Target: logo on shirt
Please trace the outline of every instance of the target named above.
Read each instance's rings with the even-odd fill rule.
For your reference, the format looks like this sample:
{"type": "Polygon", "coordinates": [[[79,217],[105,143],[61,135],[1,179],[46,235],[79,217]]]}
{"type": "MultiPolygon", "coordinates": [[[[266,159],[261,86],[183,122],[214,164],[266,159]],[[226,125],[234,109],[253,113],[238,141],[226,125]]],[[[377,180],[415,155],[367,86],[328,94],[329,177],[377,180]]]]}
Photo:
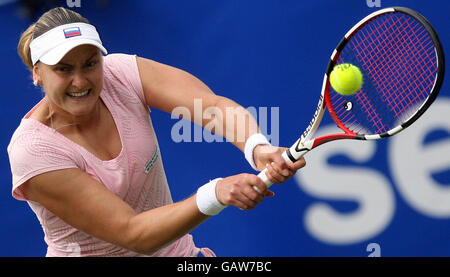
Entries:
{"type": "Polygon", "coordinates": [[[77,36],[81,36],[81,31],[79,27],[72,27],[70,28],[64,29],[64,34],[66,38],[69,38],[77,36]]]}
{"type": "Polygon", "coordinates": [[[155,147],[154,152],[151,158],[146,162],[145,169],[145,174],[149,174],[148,173],[154,166],[155,165],[159,155],[158,152],[158,147],[156,144],[155,147]]]}

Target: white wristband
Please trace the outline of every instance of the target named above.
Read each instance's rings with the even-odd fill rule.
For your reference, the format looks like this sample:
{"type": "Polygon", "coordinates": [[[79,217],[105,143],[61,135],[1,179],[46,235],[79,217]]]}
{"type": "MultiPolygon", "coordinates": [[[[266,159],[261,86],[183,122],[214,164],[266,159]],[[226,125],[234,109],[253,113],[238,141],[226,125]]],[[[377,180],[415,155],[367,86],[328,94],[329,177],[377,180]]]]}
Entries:
{"type": "Polygon", "coordinates": [[[258,170],[255,163],[253,158],[253,154],[254,150],[257,145],[270,145],[270,143],[264,135],[260,133],[257,133],[252,135],[246,140],[244,151],[245,157],[246,159],[254,170],[258,171],[258,170]]]}
{"type": "Polygon", "coordinates": [[[219,202],[216,195],[216,186],[217,182],[223,178],[217,178],[202,186],[197,190],[196,199],[197,206],[200,211],[201,212],[206,215],[215,215],[222,211],[226,206],[219,202]]]}

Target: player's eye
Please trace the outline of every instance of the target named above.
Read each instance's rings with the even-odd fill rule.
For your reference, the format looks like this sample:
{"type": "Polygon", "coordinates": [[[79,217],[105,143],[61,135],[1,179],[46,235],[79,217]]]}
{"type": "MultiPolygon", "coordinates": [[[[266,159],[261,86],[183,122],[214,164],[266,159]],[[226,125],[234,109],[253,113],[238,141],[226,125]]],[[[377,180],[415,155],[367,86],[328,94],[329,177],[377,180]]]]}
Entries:
{"type": "Polygon", "coordinates": [[[95,67],[93,66],[97,65],[97,61],[91,61],[87,63],[86,66],[89,67],[95,67]]]}
{"type": "Polygon", "coordinates": [[[70,68],[66,66],[59,66],[55,68],[55,71],[65,73],[70,71],[70,68]]]}

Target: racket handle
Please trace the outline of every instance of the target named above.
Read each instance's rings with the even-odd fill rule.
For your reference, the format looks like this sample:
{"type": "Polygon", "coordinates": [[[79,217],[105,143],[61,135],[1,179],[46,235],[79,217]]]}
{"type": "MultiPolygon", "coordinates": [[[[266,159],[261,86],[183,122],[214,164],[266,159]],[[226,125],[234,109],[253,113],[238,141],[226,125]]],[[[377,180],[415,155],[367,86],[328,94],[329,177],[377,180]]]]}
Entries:
{"type": "MultiPolygon", "coordinates": [[[[268,169],[266,168],[260,172],[257,176],[266,184],[267,188],[268,188],[273,184],[268,178],[265,173],[266,173],[268,169]]],[[[304,156],[309,150],[310,149],[304,149],[304,150],[297,152],[295,152],[294,156],[296,160],[297,160],[304,156]]],[[[289,158],[290,154],[289,149],[282,153],[282,155],[283,159],[288,163],[293,163],[293,161],[289,158]]],[[[260,192],[259,189],[255,186],[252,187],[258,192],[260,192]]],[[[294,145],[291,149],[295,149],[294,145]]]]}
{"type": "MultiPolygon", "coordinates": [[[[268,188],[273,184],[268,178],[265,173],[266,173],[268,169],[266,168],[260,172],[257,176],[265,183],[268,188]]],[[[257,190],[259,190],[256,186],[252,187],[257,191],[260,192],[257,190]]]]}
{"type": "Polygon", "coordinates": [[[313,148],[314,140],[310,140],[303,142],[302,143],[301,138],[295,143],[287,150],[282,154],[283,158],[288,162],[292,162],[292,163],[300,159],[301,158],[308,152],[313,148]]]}
{"type": "MultiPolygon", "coordinates": [[[[268,169],[266,168],[260,172],[257,176],[265,183],[268,188],[273,184],[268,178],[265,173],[266,173],[268,169]]],[[[283,152],[282,156],[287,163],[292,163],[292,162],[289,158],[287,154],[288,149],[284,152],[283,152]]],[[[258,190],[256,186],[253,187],[257,192],[258,190]]]]}

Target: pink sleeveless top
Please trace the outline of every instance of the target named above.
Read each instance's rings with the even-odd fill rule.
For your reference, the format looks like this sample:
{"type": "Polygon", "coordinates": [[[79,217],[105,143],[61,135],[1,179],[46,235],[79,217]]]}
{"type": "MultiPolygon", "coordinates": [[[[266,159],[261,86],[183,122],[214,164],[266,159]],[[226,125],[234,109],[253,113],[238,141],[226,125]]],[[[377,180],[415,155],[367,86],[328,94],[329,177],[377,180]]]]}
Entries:
{"type": "MultiPolygon", "coordinates": [[[[13,181],[12,194],[15,199],[27,201],[39,220],[42,226],[48,247],[46,256],[145,256],[101,240],[72,227],[37,202],[27,200],[21,190],[21,185],[32,177],[49,171],[70,168],[79,168],[90,175],[127,203],[138,213],[172,203],[171,195],[167,182],[157,140],[146,103],[135,56],[122,54],[112,54],[104,57],[104,84],[100,96],[114,118],[122,144],[122,150],[116,158],[107,161],[101,160],[81,146],[36,120],[28,117],[45,99],[35,106],[22,120],[12,137],[8,149],[13,181]]],[[[213,252],[206,248],[200,249],[195,246],[191,235],[187,234],[181,238],[151,254],[150,256],[197,256],[200,251],[205,256],[214,256],[213,252]]]]}

